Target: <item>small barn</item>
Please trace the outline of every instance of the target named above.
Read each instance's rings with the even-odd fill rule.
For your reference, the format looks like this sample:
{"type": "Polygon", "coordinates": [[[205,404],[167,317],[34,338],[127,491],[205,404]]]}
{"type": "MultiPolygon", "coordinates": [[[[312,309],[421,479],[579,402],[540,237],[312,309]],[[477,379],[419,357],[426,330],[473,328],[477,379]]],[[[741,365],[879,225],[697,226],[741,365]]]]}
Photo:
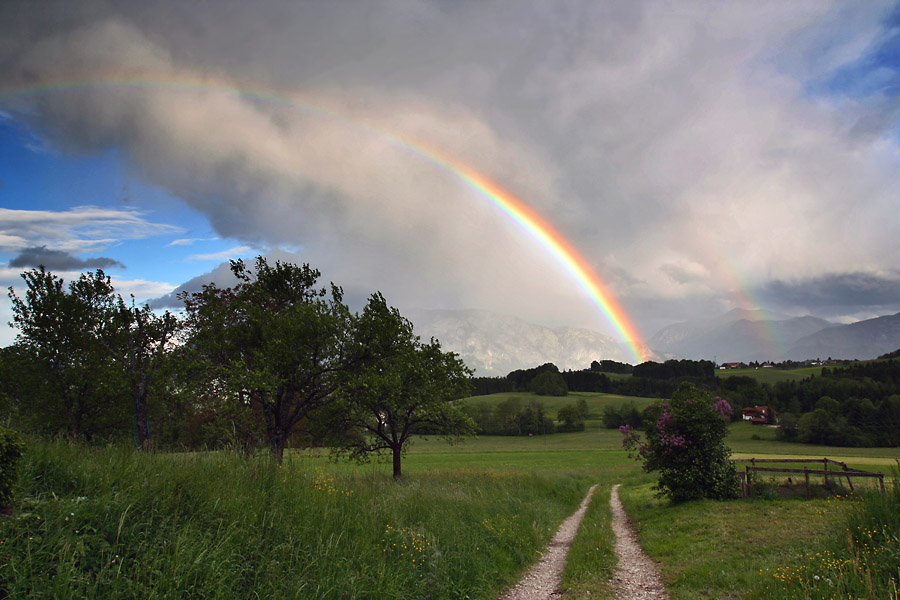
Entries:
{"type": "Polygon", "coordinates": [[[744,421],[749,421],[753,424],[759,424],[761,425],[774,423],[775,412],[768,406],[755,406],[751,407],[742,408],[742,417],[744,421]]]}

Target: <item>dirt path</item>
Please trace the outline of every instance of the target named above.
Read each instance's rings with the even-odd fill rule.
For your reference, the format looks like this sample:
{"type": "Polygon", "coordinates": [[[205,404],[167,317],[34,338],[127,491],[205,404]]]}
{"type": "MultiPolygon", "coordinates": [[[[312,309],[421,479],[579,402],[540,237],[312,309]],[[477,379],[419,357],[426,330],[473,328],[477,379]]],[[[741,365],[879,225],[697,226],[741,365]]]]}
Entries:
{"type": "Polygon", "coordinates": [[[517,585],[500,596],[500,600],[546,600],[563,597],[559,587],[561,580],[561,573],[564,567],[569,548],[581,523],[597,484],[591,487],[582,501],[578,510],[564,521],[550,542],[539,562],[533,567],[517,585]]]}
{"type": "Polygon", "coordinates": [[[610,584],[618,600],[668,600],[668,596],[659,578],[656,566],[648,556],[641,549],[634,529],[622,506],[618,493],[619,484],[612,487],[610,502],[612,513],[612,527],[616,537],[615,551],[619,563],[610,584]]]}

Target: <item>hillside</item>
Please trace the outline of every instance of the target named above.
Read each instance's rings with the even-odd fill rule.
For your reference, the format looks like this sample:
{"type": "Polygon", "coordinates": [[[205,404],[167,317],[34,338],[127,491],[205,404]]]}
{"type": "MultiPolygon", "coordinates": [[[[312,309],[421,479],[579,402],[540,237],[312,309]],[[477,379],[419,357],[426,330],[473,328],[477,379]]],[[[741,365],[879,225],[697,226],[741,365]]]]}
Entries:
{"type": "Polygon", "coordinates": [[[831,322],[811,316],[793,317],[768,312],[737,309],[713,318],[674,324],[664,328],[651,338],[648,345],[669,358],[715,359],[721,362],[745,362],[770,360],[779,361],[788,358],[808,358],[791,356],[783,350],[792,346],[800,339],[833,326],[831,322]]]}
{"type": "Polygon", "coordinates": [[[792,346],[788,353],[791,358],[800,358],[824,357],[870,359],[900,348],[900,313],[879,317],[851,324],[827,328],[800,339],[792,346]]]}

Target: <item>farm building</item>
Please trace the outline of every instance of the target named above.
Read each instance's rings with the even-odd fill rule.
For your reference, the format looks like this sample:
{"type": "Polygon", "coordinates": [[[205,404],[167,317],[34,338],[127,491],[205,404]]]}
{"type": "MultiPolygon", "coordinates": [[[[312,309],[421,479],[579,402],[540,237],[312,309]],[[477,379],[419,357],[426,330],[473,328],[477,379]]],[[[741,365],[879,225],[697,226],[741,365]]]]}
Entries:
{"type": "Polygon", "coordinates": [[[754,406],[752,407],[747,407],[742,409],[742,417],[744,421],[749,421],[753,424],[769,424],[774,423],[775,412],[769,406],[754,406]]]}

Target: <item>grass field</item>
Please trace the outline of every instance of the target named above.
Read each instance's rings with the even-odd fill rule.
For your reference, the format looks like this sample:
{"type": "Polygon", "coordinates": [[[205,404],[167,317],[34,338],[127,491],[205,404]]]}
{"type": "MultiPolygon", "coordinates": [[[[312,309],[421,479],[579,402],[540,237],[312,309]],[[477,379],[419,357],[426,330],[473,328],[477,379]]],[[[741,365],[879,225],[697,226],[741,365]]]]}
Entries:
{"type": "MultiPolygon", "coordinates": [[[[438,439],[416,439],[404,460],[404,481],[392,482],[389,463],[333,463],[322,451],[290,451],[283,467],[274,467],[265,455],[250,457],[231,452],[139,455],[125,448],[88,449],[59,442],[33,441],[20,478],[17,509],[0,523],[0,598],[180,598],[494,598],[521,575],[592,483],[600,483],[571,553],[564,579],[572,600],[609,597],[606,585],[614,567],[608,505],[610,486],[622,482],[621,496],[640,533],[645,549],[659,562],[672,598],[812,598],[783,583],[786,573],[798,573],[814,564],[815,553],[836,553],[858,500],[751,499],[728,502],[696,502],[673,507],[653,498],[652,478],[622,451],[619,431],[603,429],[594,417],[583,432],[530,437],[478,437],[451,446],[438,439]]],[[[838,449],[775,442],[773,430],[736,422],[727,441],[737,456],[829,457],[865,469],[889,472],[900,457],[899,449],[838,449]]],[[[584,396],[593,416],[627,399],[612,395],[588,394],[554,400],[565,404],[584,396]]],[[[481,397],[500,402],[504,395],[481,397]]]]}
{"type": "Polygon", "coordinates": [[[792,380],[800,380],[813,375],[820,376],[822,371],[822,366],[806,367],[795,369],[759,368],[731,369],[720,369],[715,372],[721,380],[731,376],[744,376],[751,377],[762,383],[766,383],[773,384],[781,381],[792,380]]]}
{"type": "Polygon", "coordinates": [[[603,409],[607,406],[619,407],[623,403],[634,403],[640,410],[651,403],[654,399],[599,393],[577,392],[571,392],[566,396],[561,397],[547,396],[538,396],[529,392],[504,392],[485,396],[475,396],[465,400],[470,404],[487,403],[493,406],[512,398],[516,398],[526,403],[532,400],[536,400],[544,405],[550,415],[555,417],[560,408],[566,405],[575,403],[582,399],[588,404],[588,419],[600,419],[603,413],[603,409]]]}

